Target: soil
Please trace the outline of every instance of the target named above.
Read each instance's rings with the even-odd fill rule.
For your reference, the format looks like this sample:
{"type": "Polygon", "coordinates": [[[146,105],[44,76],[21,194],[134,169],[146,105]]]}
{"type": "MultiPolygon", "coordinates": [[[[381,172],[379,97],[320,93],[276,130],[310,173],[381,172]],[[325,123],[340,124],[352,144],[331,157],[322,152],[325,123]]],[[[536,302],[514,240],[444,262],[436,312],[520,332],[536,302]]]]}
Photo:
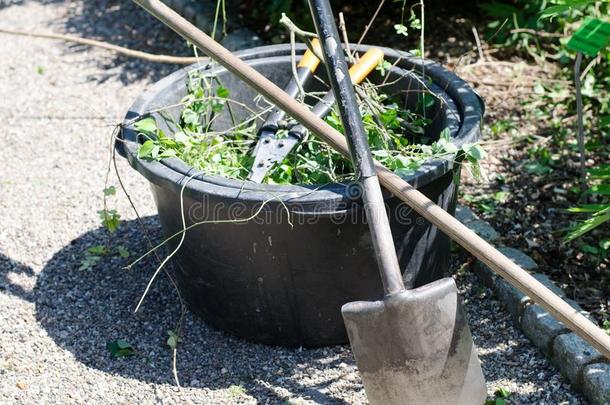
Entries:
{"type": "MultiPolygon", "coordinates": [[[[560,148],[554,144],[543,120],[533,121],[526,111],[530,105],[519,98],[505,97],[506,89],[499,86],[488,86],[474,83],[475,88],[488,100],[487,108],[491,113],[484,119],[488,129],[485,133],[483,142],[489,156],[482,164],[489,177],[489,182],[478,182],[468,178],[464,179],[461,200],[491,224],[502,236],[502,244],[524,251],[536,261],[540,271],[546,274],[566,291],[568,297],[574,300],[589,312],[601,327],[608,319],[608,307],[610,303],[610,257],[602,252],[598,254],[585,252],[586,245],[597,247],[601,239],[607,238],[610,233],[610,227],[603,226],[570,243],[563,241],[569,229],[580,218],[566,209],[587,201],[579,201],[579,193],[571,191],[578,188],[579,171],[577,153],[560,148]],[[530,173],[524,167],[534,161],[527,150],[544,143],[551,154],[558,155],[558,162],[549,173],[542,174],[530,173]],[[493,135],[489,129],[492,124],[502,121],[511,122],[511,128],[493,135]],[[507,198],[495,200],[493,195],[498,192],[504,192],[507,198]]],[[[596,154],[590,153],[587,166],[592,167],[604,162],[603,149],[596,154]]],[[[500,83],[509,79],[496,76],[495,80],[500,83]]],[[[573,119],[568,119],[566,124],[573,127],[573,119]]]]}

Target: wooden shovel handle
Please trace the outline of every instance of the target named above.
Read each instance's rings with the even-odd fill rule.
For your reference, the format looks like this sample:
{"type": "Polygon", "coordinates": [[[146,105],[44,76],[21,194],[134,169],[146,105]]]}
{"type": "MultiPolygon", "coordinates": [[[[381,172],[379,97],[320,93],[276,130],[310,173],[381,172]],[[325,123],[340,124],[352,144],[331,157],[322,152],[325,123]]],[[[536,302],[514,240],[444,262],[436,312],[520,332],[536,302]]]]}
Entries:
{"type": "MultiPolygon", "coordinates": [[[[411,185],[376,161],[375,163],[379,178],[385,187],[496,272],[510,283],[543,307],[602,353],[606,358],[610,359],[610,336],[598,327],[550,290],[484,240],[426,197],[411,185]]],[[[246,83],[273,103],[302,123],[312,132],[346,157],[350,157],[345,137],[311,112],[308,108],[291,97],[247,64],[158,0],[133,0],[177,33],[194,44],[214,60],[239,77],[246,83]]]]}

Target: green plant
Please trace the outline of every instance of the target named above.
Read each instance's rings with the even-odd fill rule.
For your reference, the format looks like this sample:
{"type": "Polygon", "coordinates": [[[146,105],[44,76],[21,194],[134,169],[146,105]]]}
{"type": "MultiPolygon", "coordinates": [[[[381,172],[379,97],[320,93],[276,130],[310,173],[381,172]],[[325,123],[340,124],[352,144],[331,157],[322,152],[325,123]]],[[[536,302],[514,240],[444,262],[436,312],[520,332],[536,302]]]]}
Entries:
{"type": "Polygon", "coordinates": [[[116,210],[112,209],[108,209],[107,198],[116,194],[116,190],[114,186],[108,186],[103,189],[103,209],[98,211],[98,214],[102,222],[102,226],[104,226],[110,233],[114,233],[118,228],[120,224],[120,214],[116,210]]]}
{"type": "Polygon", "coordinates": [[[500,387],[494,393],[494,398],[486,400],[485,405],[505,405],[507,404],[506,399],[510,397],[511,393],[506,388],[500,387]]]}
{"type": "Polygon", "coordinates": [[[603,329],[607,332],[606,333],[610,334],[610,320],[604,320],[602,324],[603,329]]]}
{"type": "Polygon", "coordinates": [[[100,261],[102,257],[108,254],[108,250],[105,246],[101,245],[97,245],[89,248],[86,250],[84,257],[81,261],[79,268],[79,270],[83,271],[91,269],[100,261]]]}
{"type": "Polygon", "coordinates": [[[420,18],[419,19],[412,7],[409,9],[410,13],[408,21],[409,26],[408,27],[404,25],[405,21],[406,0],[394,0],[395,3],[401,3],[401,18],[400,23],[393,25],[397,35],[409,36],[408,35],[409,28],[417,30],[421,30],[422,24],[420,18]]]}
{"type": "Polygon", "coordinates": [[[236,399],[246,394],[246,389],[241,385],[230,385],[228,389],[229,396],[234,399],[236,399]]]}
{"type": "Polygon", "coordinates": [[[485,213],[490,214],[494,212],[499,205],[503,204],[509,199],[510,193],[506,191],[500,191],[489,194],[485,194],[478,196],[474,196],[469,194],[465,194],[462,198],[466,201],[472,204],[479,210],[485,213]]]}
{"type": "MultiPolygon", "coordinates": [[[[542,64],[548,60],[557,61],[562,67],[561,78],[577,81],[578,96],[582,95],[582,102],[575,103],[574,90],[559,81],[552,83],[537,83],[530,104],[539,106],[532,111],[536,117],[550,123],[551,142],[530,148],[528,152],[530,160],[522,167],[528,172],[541,176],[549,175],[563,166],[567,154],[579,154],[581,158],[582,183],[590,181],[586,191],[582,192],[572,185],[567,191],[575,190],[587,202],[569,209],[570,212],[587,215],[586,219],[572,227],[564,240],[572,241],[610,221],[610,203],[608,197],[608,167],[603,165],[588,170],[588,179],[584,176],[585,152],[603,162],[610,152],[608,131],[610,122],[610,49],[599,42],[594,49],[597,53],[582,72],[578,69],[573,72],[573,63],[580,67],[581,49],[587,50],[587,40],[583,26],[593,17],[599,18],[600,24],[608,20],[608,10],[610,3],[606,0],[559,0],[555,1],[537,0],[531,1],[517,0],[511,4],[491,2],[482,5],[483,10],[493,19],[488,26],[490,38],[502,46],[522,51],[542,64]],[[576,132],[565,127],[565,120],[576,115],[580,124],[578,130],[578,142],[574,142],[576,132]]],[[[603,254],[606,239],[602,238],[599,246],[580,241],[580,250],[589,254],[603,254]]]]}
{"type": "Polygon", "coordinates": [[[130,343],[123,339],[119,339],[107,342],[106,348],[110,353],[113,357],[118,358],[130,357],[135,355],[136,353],[135,349],[130,343]]]}
{"type": "Polygon", "coordinates": [[[168,338],[166,342],[170,349],[174,350],[177,348],[178,344],[182,342],[182,338],[175,332],[172,330],[167,330],[168,338]]]}
{"type": "Polygon", "coordinates": [[[93,269],[101,259],[112,254],[124,259],[129,257],[130,253],[125,247],[119,245],[113,251],[103,245],[94,245],[87,249],[81,262],[79,268],[81,271],[93,269]]]}
{"type": "MultiPolygon", "coordinates": [[[[232,128],[219,131],[214,129],[213,123],[223,111],[232,117],[230,104],[240,104],[229,98],[229,91],[220,84],[212,85],[216,78],[206,76],[195,70],[187,77],[187,94],[181,101],[182,109],[178,123],[165,115],[161,115],[169,127],[176,128],[171,135],[160,129],[152,116],[145,117],[135,123],[135,128],[145,139],[138,151],[139,158],[156,160],[177,157],[204,173],[243,180],[247,177],[253,161],[251,152],[257,138],[256,121],[263,114],[252,112],[251,116],[237,123],[234,119],[232,128]]],[[[362,100],[362,116],[374,157],[390,169],[401,175],[408,175],[414,172],[427,160],[432,158],[462,161],[477,176],[480,171],[478,163],[484,156],[484,152],[480,146],[475,144],[464,145],[458,150],[451,141],[448,130],[442,131],[438,140],[428,145],[410,142],[405,133],[416,139],[422,137],[430,120],[415,112],[401,108],[398,100],[381,93],[370,82],[359,86],[360,93],[367,95],[362,100]]],[[[353,180],[353,169],[350,161],[316,138],[311,136],[298,145],[293,152],[271,170],[265,182],[275,184],[297,183],[302,184],[321,184],[353,180]]],[[[334,111],[325,119],[330,125],[341,131],[341,121],[334,111]]],[[[429,95],[420,99],[422,109],[428,107],[437,100],[429,95]]],[[[286,133],[280,131],[278,137],[286,133]]]]}
{"type": "MultiPolygon", "coordinates": [[[[596,183],[590,187],[584,194],[598,199],[599,201],[594,204],[583,204],[577,207],[570,208],[569,211],[573,213],[583,213],[588,215],[588,218],[573,228],[566,237],[566,241],[571,241],[578,238],[586,233],[591,231],[610,221],[610,165],[606,165],[598,168],[588,170],[591,180],[596,183]]],[[[610,244],[607,239],[600,240],[600,248],[607,251],[610,244]]]]}

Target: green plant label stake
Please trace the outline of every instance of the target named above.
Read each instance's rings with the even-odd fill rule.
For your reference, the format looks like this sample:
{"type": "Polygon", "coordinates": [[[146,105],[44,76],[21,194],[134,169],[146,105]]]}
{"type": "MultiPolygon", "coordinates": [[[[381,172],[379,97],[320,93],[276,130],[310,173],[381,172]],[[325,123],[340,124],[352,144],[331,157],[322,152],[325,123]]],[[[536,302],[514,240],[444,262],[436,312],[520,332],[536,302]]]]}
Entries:
{"type": "Polygon", "coordinates": [[[594,57],[607,45],[610,39],[610,23],[588,17],[581,27],[574,33],[567,44],[567,47],[573,51],[580,52],[589,56],[594,57]]]}

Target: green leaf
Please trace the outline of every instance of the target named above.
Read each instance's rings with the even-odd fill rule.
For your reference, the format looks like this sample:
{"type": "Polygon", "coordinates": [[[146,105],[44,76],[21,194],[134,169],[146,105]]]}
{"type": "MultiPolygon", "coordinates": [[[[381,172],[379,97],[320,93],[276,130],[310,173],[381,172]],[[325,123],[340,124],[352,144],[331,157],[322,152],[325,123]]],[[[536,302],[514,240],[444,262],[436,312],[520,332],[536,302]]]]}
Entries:
{"type": "Polygon", "coordinates": [[[391,68],[392,66],[393,65],[389,62],[385,60],[381,60],[378,64],[376,68],[377,71],[379,71],[381,76],[385,76],[387,70],[391,68]]]}
{"type": "Polygon", "coordinates": [[[606,222],[610,220],[610,213],[604,215],[594,216],[586,220],[580,225],[571,231],[566,237],[566,241],[571,241],[596,228],[606,222]]]}
{"type": "Polygon", "coordinates": [[[503,203],[507,201],[509,194],[508,192],[500,191],[495,193],[494,194],[494,200],[500,203],[503,203]]]}
{"type": "Polygon", "coordinates": [[[610,184],[602,184],[598,185],[595,185],[589,188],[585,193],[587,194],[606,195],[610,195],[610,184]]]}
{"type": "Polygon", "coordinates": [[[164,150],[156,156],[159,159],[163,159],[176,157],[177,155],[177,154],[176,150],[172,149],[168,149],[164,150]]]}
{"type": "Polygon", "coordinates": [[[457,146],[453,143],[452,142],[448,142],[443,145],[444,152],[449,154],[456,153],[458,150],[457,146]]]}
{"type": "Polygon", "coordinates": [[[582,206],[569,208],[568,211],[572,213],[594,213],[602,210],[608,207],[608,205],[606,204],[583,204],[582,206]]]}
{"type": "Polygon", "coordinates": [[[444,128],[439,135],[439,139],[442,139],[446,141],[447,142],[451,142],[451,136],[449,128],[444,128]]]}
{"type": "Polygon", "coordinates": [[[610,250],[610,238],[608,238],[601,240],[599,243],[599,247],[604,250],[610,250]]]}
{"type": "Polygon", "coordinates": [[[485,405],[506,405],[506,401],[504,399],[500,398],[492,398],[494,399],[490,399],[486,400],[485,405]]]}
{"type": "Polygon", "coordinates": [[[135,122],[134,126],[137,131],[142,133],[149,134],[155,134],[157,130],[156,120],[152,117],[147,117],[135,122]]]}
{"type": "Polygon", "coordinates": [[[212,110],[214,113],[218,113],[222,111],[224,108],[224,102],[214,102],[210,105],[212,106],[212,110]]]}
{"type": "Polygon", "coordinates": [[[486,203],[482,202],[478,204],[478,207],[483,211],[488,213],[492,213],[495,211],[496,207],[494,203],[486,203]]]}
{"type": "Polygon", "coordinates": [[[224,87],[218,87],[216,90],[216,95],[221,98],[228,98],[230,93],[228,89],[224,87]]]}
{"type": "Polygon", "coordinates": [[[181,337],[171,330],[168,330],[167,333],[168,335],[167,344],[172,350],[176,349],[177,345],[182,341],[181,337]]]}
{"type": "Polygon", "coordinates": [[[472,195],[468,194],[464,194],[463,197],[464,200],[468,202],[475,202],[476,198],[472,195]]]}
{"type": "Polygon", "coordinates": [[[473,163],[478,162],[485,158],[487,154],[481,146],[477,144],[464,144],[462,149],[466,155],[467,159],[473,163]]]}
{"type": "Polygon", "coordinates": [[[421,97],[423,104],[423,105],[425,108],[429,108],[433,107],[436,101],[436,97],[433,95],[429,93],[424,93],[421,97]]]}
{"type": "MultiPolygon", "coordinates": [[[[235,399],[238,398],[243,395],[247,392],[245,388],[243,386],[239,385],[232,385],[228,387],[228,392],[230,396],[230,397],[235,399]]],[[[287,404],[290,402],[286,402],[287,404]]]]}
{"type": "Polygon", "coordinates": [[[610,166],[605,165],[600,167],[596,168],[589,169],[588,172],[591,176],[593,179],[604,180],[610,180],[610,166]]]}
{"type": "Polygon", "coordinates": [[[585,243],[586,244],[581,245],[580,249],[581,249],[582,252],[585,253],[596,255],[599,253],[599,249],[598,248],[585,243]]]}
{"type": "Polygon", "coordinates": [[[128,258],[130,255],[130,253],[125,247],[121,246],[117,246],[117,251],[118,255],[122,258],[128,258]]]}
{"type": "Polygon", "coordinates": [[[415,13],[413,9],[411,9],[411,11],[409,21],[411,28],[418,30],[421,29],[421,22],[420,20],[415,13]]]}
{"type": "Polygon", "coordinates": [[[99,210],[98,213],[102,221],[102,225],[107,228],[108,231],[112,233],[116,231],[120,224],[120,216],[116,210],[99,210]]]}
{"type": "Polygon", "coordinates": [[[398,113],[397,109],[388,108],[388,109],[378,115],[381,121],[385,126],[389,126],[396,125],[397,117],[398,117],[398,113]]]}
{"type": "Polygon", "coordinates": [[[187,143],[192,139],[182,131],[177,131],[179,132],[174,133],[174,140],[179,143],[187,143]]]}
{"type": "Polygon", "coordinates": [[[199,114],[191,109],[189,108],[185,108],[182,112],[181,116],[184,123],[188,125],[189,124],[193,125],[194,124],[198,124],[199,122],[199,114]]]}
{"type": "Polygon", "coordinates": [[[104,195],[107,196],[112,196],[116,194],[116,190],[115,186],[109,186],[103,190],[104,195]]]}
{"type": "Polygon", "coordinates": [[[592,177],[600,179],[604,179],[605,177],[610,176],[610,165],[602,165],[602,166],[595,168],[588,169],[588,173],[591,174],[592,177]]]}
{"type": "Polygon", "coordinates": [[[108,249],[105,246],[101,245],[96,245],[87,249],[88,253],[93,254],[91,255],[101,256],[105,255],[108,253],[108,249]]]}
{"type": "Polygon", "coordinates": [[[100,261],[101,257],[102,256],[98,256],[90,254],[86,254],[84,258],[81,260],[80,265],[78,269],[80,271],[85,271],[91,269],[100,261]]]}
{"type": "Polygon", "coordinates": [[[411,168],[399,168],[394,171],[394,173],[403,178],[406,178],[411,176],[415,174],[415,169],[411,168]]]}
{"type": "Polygon", "coordinates": [[[531,162],[529,163],[528,163],[523,166],[526,172],[538,175],[541,175],[547,174],[553,171],[550,167],[541,164],[537,162],[531,162]]]}
{"type": "Polygon", "coordinates": [[[548,7],[540,12],[539,20],[549,18],[552,20],[553,18],[570,10],[576,8],[580,8],[596,2],[598,0],[565,0],[563,4],[556,5],[548,7]]]}
{"type": "Polygon", "coordinates": [[[121,339],[116,340],[107,342],[106,347],[113,357],[118,358],[129,357],[135,355],[135,350],[132,345],[125,340],[121,339]]]}
{"type": "Polygon", "coordinates": [[[141,145],[140,146],[138,150],[138,158],[150,158],[155,147],[157,146],[155,142],[151,140],[147,140],[141,145]]]}
{"type": "Polygon", "coordinates": [[[161,150],[161,149],[160,145],[156,144],[155,143],[150,153],[150,157],[153,159],[157,159],[161,150]]]}
{"type": "Polygon", "coordinates": [[[556,6],[551,6],[545,9],[540,13],[539,20],[543,19],[550,18],[551,20],[558,15],[570,10],[571,7],[567,5],[554,5],[556,6]]]}
{"type": "Polygon", "coordinates": [[[501,398],[507,398],[512,394],[506,388],[500,387],[493,393],[497,396],[501,398]]]}
{"type": "Polygon", "coordinates": [[[406,36],[408,36],[408,29],[405,25],[401,24],[395,24],[394,27],[396,34],[406,36]]]}

